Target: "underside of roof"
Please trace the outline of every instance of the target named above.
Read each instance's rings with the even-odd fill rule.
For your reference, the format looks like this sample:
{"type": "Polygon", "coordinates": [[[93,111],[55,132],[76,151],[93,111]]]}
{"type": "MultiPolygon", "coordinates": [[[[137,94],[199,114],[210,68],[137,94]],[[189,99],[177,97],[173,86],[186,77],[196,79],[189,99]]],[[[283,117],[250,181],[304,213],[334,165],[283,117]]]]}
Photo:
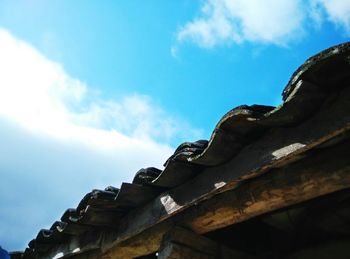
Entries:
{"type": "Polygon", "coordinates": [[[99,250],[99,257],[120,253],[120,258],[137,246],[142,247],[139,255],[157,251],[159,247],[159,237],[172,226],[180,223],[197,233],[202,234],[244,221],[248,219],[327,194],[350,188],[349,171],[342,170],[349,167],[349,163],[342,163],[346,158],[333,164],[326,158],[336,154],[339,159],[347,152],[349,145],[330,150],[336,146],[345,145],[350,129],[350,43],[345,43],[328,49],[310,58],[295,72],[282,93],[283,103],[277,107],[258,105],[243,105],[233,109],[223,116],[216,126],[209,141],[201,140],[192,143],[188,142],[181,144],[170,158],[165,162],[163,170],[151,167],[142,169],[137,172],[132,183],[124,183],[118,188],[109,186],[103,190],[94,190],[84,196],[76,208],[66,209],[60,220],[53,223],[50,229],[41,229],[23,253],[13,253],[11,258],[66,258],[90,251],[99,250]],[[272,194],[266,190],[273,187],[287,190],[292,184],[295,191],[290,199],[283,192],[272,194]],[[157,242],[142,245],[141,235],[153,237],[157,242]],[[298,189],[307,179],[315,182],[307,188],[298,189]],[[302,171],[306,164],[313,169],[314,175],[302,171]],[[224,210],[228,205],[223,204],[226,198],[230,201],[230,209],[224,210]],[[329,166],[328,171],[319,166],[324,164],[329,166]],[[268,173],[270,178],[260,178],[268,173]],[[282,170],[278,175],[270,173],[282,170]],[[253,198],[246,193],[255,193],[253,198]],[[320,185],[327,182],[327,188],[320,185]],[[224,213],[231,213],[226,219],[224,213]],[[293,169],[295,173],[287,173],[293,169]]]}

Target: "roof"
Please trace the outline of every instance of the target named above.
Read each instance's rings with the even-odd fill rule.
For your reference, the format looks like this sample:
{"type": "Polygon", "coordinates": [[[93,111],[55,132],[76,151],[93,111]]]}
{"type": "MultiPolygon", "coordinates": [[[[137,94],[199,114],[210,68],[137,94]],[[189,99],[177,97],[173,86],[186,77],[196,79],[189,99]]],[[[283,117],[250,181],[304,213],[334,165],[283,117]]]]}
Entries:
{"type": "MultiPolygon", "coordinates": [[[[41,229],[23,253],[12,254],[12,258],[44,258],[56,254],[56,258],[68,257],[74,253],[75,245],[69,250],[69,245],[79,240],[80,246],[84,244],[86,250],[97,248],[88,246],[93,239],[95,244],[101,244],[102,240],[95,240],[104,236],[99,233],[112,233],[108,237],[123,239],[123,231],[132,224],[131,220],[142,216],[138,209],[151,205],[153,212],[164,219],[181,212],[189,206],[200,202],[205,195],[207,199],[217,193],[236,188],[238,183],[249,181],[272,168],[276,168],[292,160],[287,156],[293,153],[295,159],[303,155],[310,149],[318,145],[325,145],[332,139],[338,139],[349,130],[349,114],[338,108],[336,117],[322,112],[331,106],[331,98],[345,91],[350,84],[350,43],[345,43],[330,48],[312,57],[296,70],[283,92],[283,103],[277,107],[261,105],[243,105],[233,109],[223,116],[216,126],[209,141],[203,140],[182,143],[164,164],[163,170],[152,167],[140,169],[136,174],[132,183],[124,183],[119,187],[107,187],[103,190],[93,190],[84,196],[76,208],[66,209],[60,220],[53,223],[50,229],[41,229]],[[183,202],[178,202],[181,206],[168,208],[163,204],[170,203],[166,194],[189,183],[193,186],[193,193],[182,193],[183,202]],[[163,208],[154,207],[156,199],[162,202],[163,208]],[[325,124],[322,120],[327,121],[327,127],[321,130],[321,126],[325,124]],[[59,253],[61,247],[65,247],[65,252],[59,253]],[[307,132],[314,127],[314,133],[307,132]],[[279,147],[284,140],[284,148],[279,147]],[[326,135],[331,129],[333,133],[326,135]]],[[[143,232],[143,225],[134,225],[133,230],[138,233],[143,232]]]]}

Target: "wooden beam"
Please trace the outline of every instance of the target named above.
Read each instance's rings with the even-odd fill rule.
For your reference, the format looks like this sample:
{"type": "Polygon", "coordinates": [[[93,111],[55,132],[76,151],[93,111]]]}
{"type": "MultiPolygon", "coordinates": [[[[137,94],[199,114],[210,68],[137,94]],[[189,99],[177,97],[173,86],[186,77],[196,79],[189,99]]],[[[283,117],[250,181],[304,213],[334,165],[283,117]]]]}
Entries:
{"type": "Polygon", "coordinates": [[[163,238],[158,253],[158,259],[173,259],[190,258],[197,259],[201,258],[206,259],[213,259],[218,252],[218,245],[214,242],[212,242],[208,239],[192,233],[192,232],[179,228],[175,228],[166,233],[163,238]]]}
{"type": "Polygon", "coordinates": [[[205,233],[220,228],[247,220],[253,217],[295,204],[350,187],[350,161],[347,156],[350,149],[349,142],[344,144],[325,149],[321,149],[316,152],[305,159],[296,162],[284,168],[280,168],[262,176],[242,184],[238,188],[222,193],[218,194],[210,199],[190,208],[182,213],[147,230],[131,239],[125,241],[106,251],[106,254],[118,256],[114,258],[130,258],[130,257],[157,251],[159,248],[163,234],[173,227],[175,223],[184,225],[191,229],[196,233],[205,233]]]}
{"type": "Polygon", "coordinates": [[[242,184],[235,190],[229,191],[218,195],[209,200],[204,201],[196,210],[195,217],[188,213],[184,213],[183,222],[189,222],[188,226],[196,233],[204,233],[233,224],[244,221],[253,217],[277,210],[324,195],[345,189],[350,188],[350,160],[347,158],[350,150],[350,141],[327,149],[321,149],[316,151],[308,157],[282,168],[275,169],[268,173],[260,177],[242,184]]]}
{"type": "MultiPolygon", "coordinates": [[[[196,232],[202,233],[242,221],[267,212],[348,187],[348,182],[342,182],[333,171],[326,171],[322,168],[317,168],[315,158],[306,158],[296,165],[301,164],[299,169],[293,173],[287,173],[291,169],[283,168],[289,164],[309,155],[309,151],[318,147],[333,144],[337,141],[342,141],[342,137],[347,135],[350,130],[350,118],[348,113],[350,106],[347,98],[350,94],[350,89],[346,89],[337,97],[331,96],[324,107],[311,119],[296,127],[273,129],[261,139],[246,148],[228,163],[220,166],[207,169],[195,179],[161,195],[151,203],[130,213],[121,222],[119,231],[115,233],[106,233],[101,249],[107,253],[125,255],[124,251],[138,254],[137,250],[144,254],[158,250],[162,234],[170,229],[173,223],[179,221],[184,222],[196,232]],[[273,173],[247,183],[243,181],[259,176],[275,168],[282,168],[273,173]],[[317,170],[321,175],[319,179],[314,179],[311,170],[317,170]],[[240,185],[247,186],[248,190],[240,188],[229,192],[240,185]],[[218,201],[219,197],[226,197],[228,203],[218,201]],[[228,192],[222,195],[212,198],[222,192],[228,192]],[[178,218],[174,216],[185,210],[178,218]],[[148,240],[147,244],[143,244],[143,239],[148,240]],[[188,211],[196,211],[188,216],[188,211]],[[255,194],[261,189],[261,195],[255,194]],[[309,168],[307,172],[302,168],[309,168]],[[219,203],[219,208],[214,204],[219,203]],[[277,181],[280,186],[276,185],[277,181]]],[[[321,162],[327,161],[326,166],[336,167],[347,180],[347,171],[341,171],[343,163],[335,164],[325,156],[321,162]]],[[[332,151],[326,156],[334,157],[332,151]]],[[[350,147],[346,145],[346,153],[350,147]]]]}
{"type": "Polygon", "coordinates": [[[217,243],[203,236],[197,234],[191,231],[178,227],[174,227],[167,233],[163,237],[160,248],[158,254],[158,259],[180,259],[184,258],[203,259],[212,259],[216,258],[227,259],[231,258],[240,259],[250,259],[254,257],[244,253],[240,251],[235,251],[227,247],[217,243]]]}

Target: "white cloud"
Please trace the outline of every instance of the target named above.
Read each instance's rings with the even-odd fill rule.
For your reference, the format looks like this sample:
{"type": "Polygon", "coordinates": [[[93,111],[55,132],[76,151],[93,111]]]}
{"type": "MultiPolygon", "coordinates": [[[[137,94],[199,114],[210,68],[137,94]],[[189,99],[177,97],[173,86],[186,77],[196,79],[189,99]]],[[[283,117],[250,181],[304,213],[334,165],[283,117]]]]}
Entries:
{"type": "MultiPolygon", "coordinates": [[[[131,140],[126,135],[135,139],[156,139],[167,142],[178,134],[180,122],[167,114],[163,110],[152,103],[150,97],[135,94],[125,97],[118,102],[101,98],[88,89],[85,83],[70,77],[59,64],[49,60],[28,44],[15,38],[5,30],[0,30],[0,69],[1,73],[0,82],[0,115],[10,118],[30,130],[36,131],[56,137],[69,139],[73,138],[91,144],[91,139],[89,135],[93,134],[95,143],[103,146],[107,143],[101,143],[97,141],[108,142],[110,136],[117,137],[119,142],[126,142],[131,140]]],[[[195,130],[189,134],[199,134],[195,130]]],[[[180,125],[186,128],[188,125],[180,125]]]]}
{"type": "Polygon", "coordinates": [[[255,41],[267,43],[284,44],[291,38],[295,38],[299,34],[304,32],[300,25],[304,18],[303,13],[299,11],[301,5],[300,1],[280,0],[267,0],[263,1],[257,0],[207,0],[202,8],[202,16],[186,24],[179,32],[177,38],[180,42],[187,39],[191,39],[203,47],[212,47],[218,44],[234,42],[239,43],[246,41],[255,41]]]}
{"type": "Polygon", "coordinates": [[[308,0],[306,1],[295,0],[206,0],[203,5],[201,11],[200,16],[187,23],[181,28],[177,34],[177,43],[190,40],[202,47],[206,48],[210,48],[217,45],[248,42],[279,45],[283,46],[293,41],[301,39],[307,32],[311,25],[319,26],[326,13],[329,21],[345,29],[346,33],[350,33],[350,1],[344,0],[308,0]],[[323,8],[325,12],[321,12],[323,8]]]}
{"type": "Polygon", "coordinates": [[[119,186],[122,181],[131,181],[134,174],[140,167],[151,166],[161,167],[172,151],[169,141],[186,137],[199,137],[200,133],[181,120],[170,116],[158,106],[153,103],[150,97],[134,94],[123,98],[118,102],[105,99],[91,91],[85,83],[68,75],[61,65],[48,59],[27,43],[16,38],[4,29],[0,29],[0,177],[0,244],[9,250],[24,249],[25,244],[43,227],[49,227],[64,211],[68,207],[76,206],[85,193],[94,188],[103,188],[109,185],[119,186]],[[185,131],[184,135],[179,131],[185,131]]]}
{"type": "Polygon", "coordinates": [[[318,7],[318,15],[321,16],[321,15],[319,7],[321,7],[325,10],[326,14],[326,19],[331,22],[344,29],[346,34],[350,35],[350,1],[346,0],[312,0],[313,4],[317,9],[318,7]]]}

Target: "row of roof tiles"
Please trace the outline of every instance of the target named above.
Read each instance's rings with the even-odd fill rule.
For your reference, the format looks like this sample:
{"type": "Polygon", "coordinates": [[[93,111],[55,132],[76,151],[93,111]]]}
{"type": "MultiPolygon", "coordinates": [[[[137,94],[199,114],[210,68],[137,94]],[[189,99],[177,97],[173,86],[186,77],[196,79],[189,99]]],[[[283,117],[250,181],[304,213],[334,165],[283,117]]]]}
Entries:
{"type": "Polygon", "coordinates": [[[106,229],[117,229],[119,220],[134,208],[142,206],[156,197],[164,191],[180,185],[199,174],[204,168],[216,166],[227,162],[240,152],[243,148],[258,139],[270,129],[276,127],[288,127],[299,124],[308,118],[319,109],[328,94],[339,90],[343,87],[350,84],[350,43],[345,43],[328,49],[308,59],[293,75],[283,92],[283,103],[277,108],[271,106],[255,105],[249,106],[245,105],[235,108],[222,117],[216,126],[210,140],[201,140],[194,142],[186,142],[180,145],[173,154],[164,164],[163,170],[152,167],[142,169],[137,172],[132,183],[123,183],[120,188],[110,186],[102,190],[94,190],[84,196],[76,208],[66,210],[59,221],[54,222],[50,229],[42,229],[33,240],[29,242],[28,247],[24,253],[13,253],[12,258],[39,258],[56,246],[69,241],[72,236],[80,236],[91,231],[102,231],[106,229]]]}

